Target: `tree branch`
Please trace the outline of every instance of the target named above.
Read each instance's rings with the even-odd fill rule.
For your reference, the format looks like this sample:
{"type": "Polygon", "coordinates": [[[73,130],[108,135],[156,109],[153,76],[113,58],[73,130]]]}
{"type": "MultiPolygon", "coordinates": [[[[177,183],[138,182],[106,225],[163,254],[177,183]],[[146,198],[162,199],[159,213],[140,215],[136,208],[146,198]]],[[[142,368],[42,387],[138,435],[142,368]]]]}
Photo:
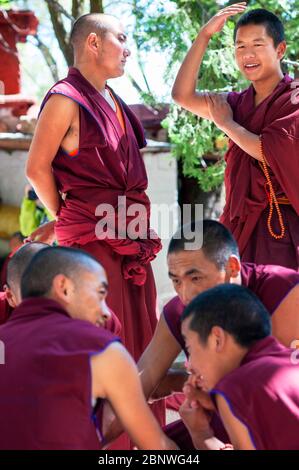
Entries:
{"type": "MultiPolygon", "coordinates": [[[[69,66],[73,64],[73,53],[72,48],[69,42],[69,37],[66,31],[63,23],[61,14],[62,14],[61,10],[57,8],[57,2],[50,0],[46,0],[51,19],[54,31],[59,44],[61,50],[65,58],[67,63],[69,66]]],[[[68,13],[68,17],[73,20],[73,16],[72,18],[68,13]]]]}
{"type": "Polygon", "coordinates": [[[90,12],[93,13],[104,13],[104,11],[103,0],[90,0],[90,12]]]}
{"type": "Polygon", "coordinates": [[[31,41],[41,52],[51,72],[54,81],[57,82],[59,79],[57,64],[52,54],[51,53],[50,48],[46,45],[45,45],[38,35],[32,36],[33,40],[31,41]]]}
{"type": "Polygon", "coordinates": [[[83,14],[84,9],[84,5],[85,1],[83,0],[73,0],[72,3],[72,16],[74,20],[76,19],[83,14]]]}

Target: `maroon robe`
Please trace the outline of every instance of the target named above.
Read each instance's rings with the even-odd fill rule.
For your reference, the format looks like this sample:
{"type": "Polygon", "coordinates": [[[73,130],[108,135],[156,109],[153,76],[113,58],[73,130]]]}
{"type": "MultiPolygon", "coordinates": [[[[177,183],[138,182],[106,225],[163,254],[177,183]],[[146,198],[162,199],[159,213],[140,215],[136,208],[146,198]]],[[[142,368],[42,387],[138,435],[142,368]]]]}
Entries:
{"type": "MultiPolygon", "coordinates": [[[[150,203],[145,191],[147,187],[147,176],[140,149],[146,145],[144,134],[141,124],[129,107],[110,90],[120,107],[123,115],[126,133],[122,128],[116,114],[100,93],[88,82],[76,68],[70,68],[68,76],[53,86],[44,99],[41,110],[52,94],[60,94],[68,97],[78,103],[80,119],[79,153],[71,157],[60,147],[53,161],[53,172],[59,191],[66,196],[58,213],[59,218],[55,226],[56,236],[60,245],[78,247],[92,254],[105,268],[109,281],[108,305],[117,315],[122,325],[121,340],[137,362],[152,338],[157,322],[156,288],[150,261],[154,259],[161,247],[160,239],[149,227],[150,203]],[[104,240],[99,240],[94,232],[101,217],[94,214],[98,204],[109,204],[118,209],[118,196],[126,196],[127,208],[134,204],[140,204],[145,208],[147,228],[142,239],[133,240],[127,237],[120,239],[109,237],[110,231],[104,240]]],[[[165,411],[164,402],[153,404],[152,409],[162,425],[165,421],[165,411]]],[[[128,448],[128,440],[115,443],[115,448],[128,448]]],[[[121,230],[121,223],[117,210],[117,224],[121,230]]],[[[132,219],[128,215],[125,221],[126,227],[132,219]]]]}
{"type": "MultiPolygon", "coordinates": [[[[247,154],[233,142],[230,141],[226,159],[227,164],[225,174],[226,202],[220,221],[231,231],[239,246],[242,261],[251,262],[258,264],[273,264],[285,266],[298,270],[299,262],[299,198],[298,194],[299,178],[298,140],[299,134],[299,104],[293,104],[292,95],[294,91],[292,79],[286,75],[281,81],[269,97],[256,106],[254,102],[255,91],[252,85],[246,90],[240,93],[233,92],[228,94],[228,101],[233,110],[234,120],[249,131],[261,137],[264,153],[269,166],[269,173],[275,192],[278,197],[286,196],[291,205],[279,205],[287,232],[282,240],[275,240],[270,234],[267,227],[267,220],[269,212],[269,206],[265,183],[266,179],[257,160],[247,154]]],[[[273,225],[275,233],[280,233],[277,214],[274,208],[273,225]]]]}
{"type": "MultiPolygon", "coordinates": [[[[271,316],[279,305],[288,294],[299,282],[299,275],[296,271],[280,266],[271,266],[255,265],[251,263],[242,263],[241,272],[242,285],[249,288],[258,296],[269,312],[271,316]]],[[[163,314],[170,331],[188,357],[188,354],[183,336],[181,332],[181,316],[185,307],[177,295],[164,306],[163,314]]],[[[166,427],[165,431],[169,438],[173,439],[181,449],[189,450],[193,445],[186,427],[181,420],[176,422],[166,427]]],[[[220,422],[214,414],[212,424],[216,436],[223,441],[228,442],[220,422]]]]}
{"type": "Polygon", "coordinates": [[[30,298],[25,300],[16,308],[7,322],[0,327],[0,340],[5,344],[5,364],[1,365],[0,384],[1,393],[0,398],[0,450],[21,449],[96,449],[101,449],[98,425],[91,401],[91,376],[90,359],[92,355],[101,353],[110,344],[118,339],[105,329],[96,327],[89,322],[72,319],[57,302],[44,298],[30,298]]]}
{"type": "Polygon", "coordinates": [[[211,392],[211,395],[220,394],[226,399],[232,412],[247,428],[254,446],[258,450],[299,450],[299,365],[291,362],[292,350],[282,345],[274,338],[270,336],[252,346],[242,361],[240,366],[222,378],[211,392]]]}

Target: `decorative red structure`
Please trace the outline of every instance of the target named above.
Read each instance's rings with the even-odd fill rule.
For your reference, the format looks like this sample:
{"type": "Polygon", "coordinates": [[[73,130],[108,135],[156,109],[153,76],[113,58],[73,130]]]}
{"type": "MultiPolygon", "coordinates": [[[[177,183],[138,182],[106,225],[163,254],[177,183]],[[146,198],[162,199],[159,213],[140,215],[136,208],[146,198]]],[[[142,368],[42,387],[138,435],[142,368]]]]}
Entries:
{"type": "Polygon", "coordinates": [[[26,42],[27,36],[36,34],[38,23],[37,19],[33,12],[29,11],[5,10],[0,10],[0,96],[0,108],[10,109],[12,116],[19,116],[27,113],[28,108],[34,103],[34,100],[25,97],[21,95],[20,82],[20,64],[18,56],[18,52],[16,46],[17,42],[26,42]]]}

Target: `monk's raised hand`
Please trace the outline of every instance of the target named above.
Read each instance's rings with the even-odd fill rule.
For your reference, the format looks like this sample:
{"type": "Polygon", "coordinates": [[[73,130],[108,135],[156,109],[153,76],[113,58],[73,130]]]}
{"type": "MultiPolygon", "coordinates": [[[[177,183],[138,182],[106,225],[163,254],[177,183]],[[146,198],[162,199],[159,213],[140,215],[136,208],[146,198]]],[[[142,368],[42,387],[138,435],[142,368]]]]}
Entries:
{"type": "Polygon", "coordinates": [[[236,3],[225,8],[221,10],[214,16],[202,27],[201,32],[202,33],[209,38],[210,38],[216,33],[220,32],[223,28],[225,24],[227,19],[232,16],[243,13],[247,7],[246,2],[239,2],[241,3],[236,3]]]}
{"type": "Polygon", "coordinates": [[[205,93],[205,97],[211,119],[219,129],[223,129],[229,122],[233,120],[233,113],[231,108],[226,98],[226,94],[216,93],[205,93]]]}

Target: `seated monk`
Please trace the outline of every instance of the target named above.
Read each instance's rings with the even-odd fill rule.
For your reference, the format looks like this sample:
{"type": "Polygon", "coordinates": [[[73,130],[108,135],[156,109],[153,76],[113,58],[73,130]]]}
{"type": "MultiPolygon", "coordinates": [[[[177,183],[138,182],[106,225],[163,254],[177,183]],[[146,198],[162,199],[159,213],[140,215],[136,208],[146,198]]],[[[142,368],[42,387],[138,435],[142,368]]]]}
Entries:
{"type": "MultiPolygon", "coordinates": [[[[32,242],[24,245],[15,252],[8,265],[7,272],[7,281],[4,287],[4,292],[0,292],[0,324],[4,323],[8,318],[15,307],[19,305],[21,301],[20,282],[25,269],[35,254],[42,249],[43,249],[49,246],[47,244],[39,242],[32,242]]],[[[110,310],[110,315],[105,325],[108,330],[117,335],[121,332],[121,325],[118,319],[112,310],[110,310]]]]}
{"type": "Polygon", "coordinates": [[[5,346],[6,361],[1,370],[0,381],[1,394],[0,407],[0,449],[100,449],[103,445],[100,439],[101,429],[102,399],[109,400],[124,428],[139,449],[176,449],[175,445],[164,434],[146,404],[135,363],[130,355],[115,336],[101,327],[109,313],[105,303],[107,292],[107,277],[101,265],[90,255],[80,250],[62,247],[48,247],[37,253],[26,268],[21,280],[21,295],[23,300],[5,324],[0,327],[0,338],[5,346]]]}
{"type": "MultiPolygon", "coordinates": [[[[198,295],[186,308],[182,316],[182,331],[189,354],[189,367],[196,378],[200,381],[202,389],[208,392],[215,405],[229,436],[233,449],[238,450],[298,450],[299,416],[299,389],[298,385],[299,363],[291,360],[292,350],[280,344],[271,334],[271,322],[267,311],[260,301],[249,289],[236,285],[222,284],[198,295]]],[[[227,445],[217,439],[208,423],[210,418],[201,405],[194,409],[187,400],[181,408],[181,415],[192,437],[196,449],[213,450],[228,449],[227,445]]]]}

